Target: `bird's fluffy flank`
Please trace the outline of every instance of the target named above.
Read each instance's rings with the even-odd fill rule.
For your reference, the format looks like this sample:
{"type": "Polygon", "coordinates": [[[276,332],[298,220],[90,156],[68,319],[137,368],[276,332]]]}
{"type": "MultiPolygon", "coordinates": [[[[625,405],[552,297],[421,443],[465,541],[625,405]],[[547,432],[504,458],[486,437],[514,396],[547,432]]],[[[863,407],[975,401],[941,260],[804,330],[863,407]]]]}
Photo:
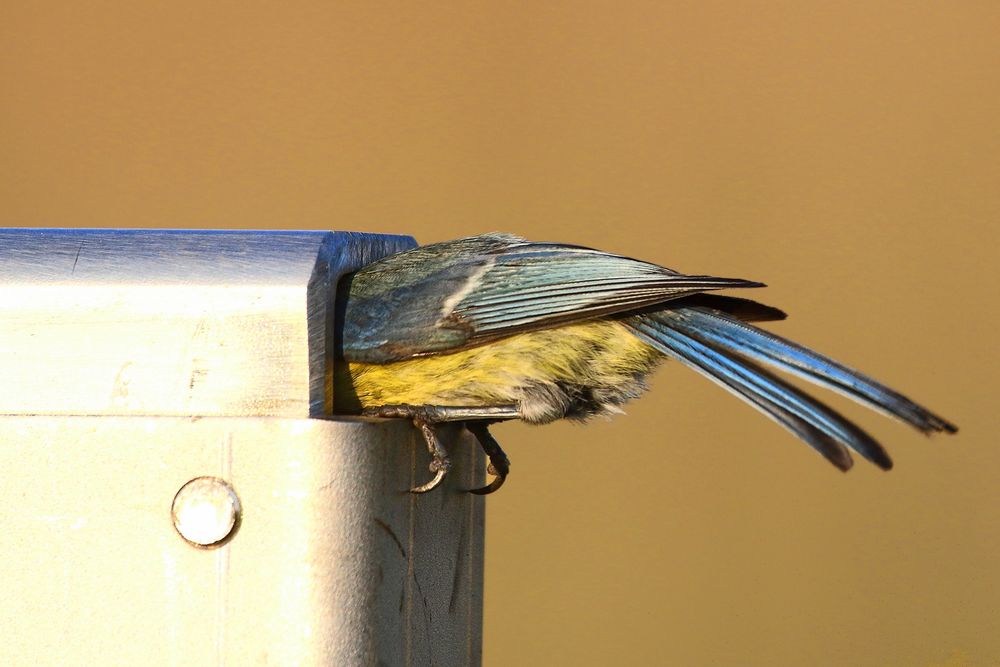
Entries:
{"type": "Polygon", "coordinates": [[[579,418],[619,411],[618,406],[641,393],[644,388],[643,378],[662,358],[656,351],[638,339],[619,321],[597,320],[591,322],[515,335],[490,344],[456,352],[385,364],[354,363],[340,364],[335,390],[338,410],[347,411],[387,404],[478,406],[486,404],[517,404],[523,420],[543,424],[562,417],[579,418]]]}

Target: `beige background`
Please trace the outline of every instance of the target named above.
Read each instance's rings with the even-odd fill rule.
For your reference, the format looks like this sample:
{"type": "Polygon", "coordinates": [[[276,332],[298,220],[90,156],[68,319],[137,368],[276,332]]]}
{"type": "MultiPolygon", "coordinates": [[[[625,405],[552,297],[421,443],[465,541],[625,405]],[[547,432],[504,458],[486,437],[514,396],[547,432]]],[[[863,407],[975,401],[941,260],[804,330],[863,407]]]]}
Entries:
{"type": "Polygon", "coordinates": [[[369,3],[35,2],[8,0],[0,10],[0,225],[322,228],[412,233],[425,242],[492,230],[595,246],[687,270],[760,279],[773,285],[759,296],[793,314],[775,328],[884,378],[961,424],[960,436],[930,440],[860,409],[844,408],[888,442],[898,466],[888,475],[861,463],[845,477],[750,408],[683,368],[672,364],[656,377],[652,393],[612,422],[532,428],[514,423],[496,429],[515,462],[512,479],[488,504],[485,664],[866,665],[1000,665],[1000,450],[997,446],[997,227],[1000,217],[1000,5],[994,2],[924,3],[715,2],[617,3],[369,3]]]}

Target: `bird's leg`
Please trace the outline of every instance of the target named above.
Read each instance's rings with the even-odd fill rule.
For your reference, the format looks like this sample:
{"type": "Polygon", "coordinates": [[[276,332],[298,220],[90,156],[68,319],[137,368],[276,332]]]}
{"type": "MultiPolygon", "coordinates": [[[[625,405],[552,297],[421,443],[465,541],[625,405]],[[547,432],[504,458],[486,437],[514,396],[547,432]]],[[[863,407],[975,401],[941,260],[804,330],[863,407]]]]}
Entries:
{"type": "Polygon", "coordinates": [[[413,422],[423,435],[428,451],[432,455],[432,460],[429,466],[430,471],[434,473],[432,480],[422,485],[410,489],[410,493],[424,493],[434,489],[439,485],[450,468],[451,464],[446,451],[439,439],[433,424],[420,417],[414,417],[413,422]]]}
{"type": "Polygon", "coordinates": [[[488,429],[494,421],[478,421],[476,422],[467,422],[466,427],[477,439],[482,448],[488,457],[490,462],[487,469],[489,473],[495,475],[494,479],[486,486],[468,491],[473,494],[482,495],[493,493],[501,487],[509,473],[510,461],[500,445],[490,433],[488,429]]]}
{"type": "Polygon", "coordinates": [[[447,473],[451,465],[446,451],[437,436],[435,425],[442,422],[465,421],[490,459],[490,472],[498,476],[488,486],[471,491],[478,494],[491,493],[501,486],[509,470],[509,461],[497,442],[488,432],[487,427],[494,422],[520,417],[517,406],[509,405],[481,407],[419,405],[393,404],[367,408],[362,411],[363,416],[408,419],[420,430],[432,459],[429,467],[434,476],[431,481],[411,489],[411,493],[424,493],[437,487],[447,473]],[[466,420],[488,420],[483,422],[466,420]]]}

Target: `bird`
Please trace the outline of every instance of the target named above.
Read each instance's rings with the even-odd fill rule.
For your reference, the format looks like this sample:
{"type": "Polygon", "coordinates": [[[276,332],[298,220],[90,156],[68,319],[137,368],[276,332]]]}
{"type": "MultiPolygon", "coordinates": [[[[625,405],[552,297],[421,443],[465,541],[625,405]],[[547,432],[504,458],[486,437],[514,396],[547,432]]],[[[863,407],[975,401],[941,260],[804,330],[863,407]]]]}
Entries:
{"type": "Polygon", "coordinates": [[[512,234],[490,233],[420,246],[387,256],[341,279],[335,297],[334,411],[413,421],[430,453],[432,480],[409,490],[421,494],[438,487],[451,466],[436,429],[444,422],[462,422],[487,454],[492,481],[470,492],[484,495],[498,490],[510,474],[510,460],[488,429],[497,422],[516,419],[537,425],[564,418],[581,421],[622,412],[622,405],[646,391],[646,378],[665,358],[678,361],[728,390],[798,437],[843,472],[853,465],[851,450],[886,471],[893,463],[882,444],[841,414],[775,373],[795,375],[906,423],[924,433],[956,433],[958,427],[873,378],[756,325],[786,318],[784,311],[746,298],[711,293],[719,290],[762,288],[765,284],[745,279],[686,274],[651,263],[576,245],[530,241],[512,234]]]}

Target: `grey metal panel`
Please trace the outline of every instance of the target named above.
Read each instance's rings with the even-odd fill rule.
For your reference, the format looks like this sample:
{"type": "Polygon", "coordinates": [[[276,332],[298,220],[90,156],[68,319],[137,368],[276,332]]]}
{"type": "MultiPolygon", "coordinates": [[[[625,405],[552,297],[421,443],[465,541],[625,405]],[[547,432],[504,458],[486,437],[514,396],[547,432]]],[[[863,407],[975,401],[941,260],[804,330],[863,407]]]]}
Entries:
{"type": "Polygon", "coordinates": [[[52,229],[0,228],[0,281],[46,283],[63,285],[124,283],[135,285],[228,285],[255,284],[303,286],[310,280],[322,246],[327,244],[377,256],[380,250],[395,244],[414,245],[409,237],[326,231],[98,229],[52,229]]]}
{"type": "Polygon", "coordinates": [[[406,423],[263,418],[0,417],[0,469],[5,471],[0,494],[0,551],[4,560],[0,583],[0,665],[474,665],[480,663],[483,499],[460,491],[482,484],[481,455],[473,439],[458,428],[445,431],[455,466],[441,489],[419,497],[406,490],[427,477],[427,455],[406,423]],[[222,547],[207,550],[189,545],[173,528],[170,509],[174,494],[191,478],[206,475],[227,479],[238,494],[244,513],[236,534],[222,547]]]}
{"type": "Polygon", "coordinates": [[[267,415],[293,417],[329,414],[332,408],[331,361],[334,285],[340,276],[383,256],[415,245],[410,237],[333,232],[102,230],[12,230],[0,230],[0,366],[5,380],[0,384],[0,410],[9,414],[267,415]]]}
{"type": "Polygon", "coordinates": [[[0,230],[0,542],[3,565],[0,580],[0,665],[474,665],[480,662],[482,586],[483,499],[461,491],[482,485],[482,454],[471,436],[454,425],[443,430],[455,466],[440,489],[418,497],[406,490],[428,479],[428,455],[408,423],[331,417],[335,285],[340,276],[391,252],[413,246],[413,239],[338,232],[228,232],[117,230],[0,230]],[[225,516],[237,529],[212,549],[196,546],[187,519],[179,520],[174,496],[196,478],[216,478],[241,517],[225,516]]]}

